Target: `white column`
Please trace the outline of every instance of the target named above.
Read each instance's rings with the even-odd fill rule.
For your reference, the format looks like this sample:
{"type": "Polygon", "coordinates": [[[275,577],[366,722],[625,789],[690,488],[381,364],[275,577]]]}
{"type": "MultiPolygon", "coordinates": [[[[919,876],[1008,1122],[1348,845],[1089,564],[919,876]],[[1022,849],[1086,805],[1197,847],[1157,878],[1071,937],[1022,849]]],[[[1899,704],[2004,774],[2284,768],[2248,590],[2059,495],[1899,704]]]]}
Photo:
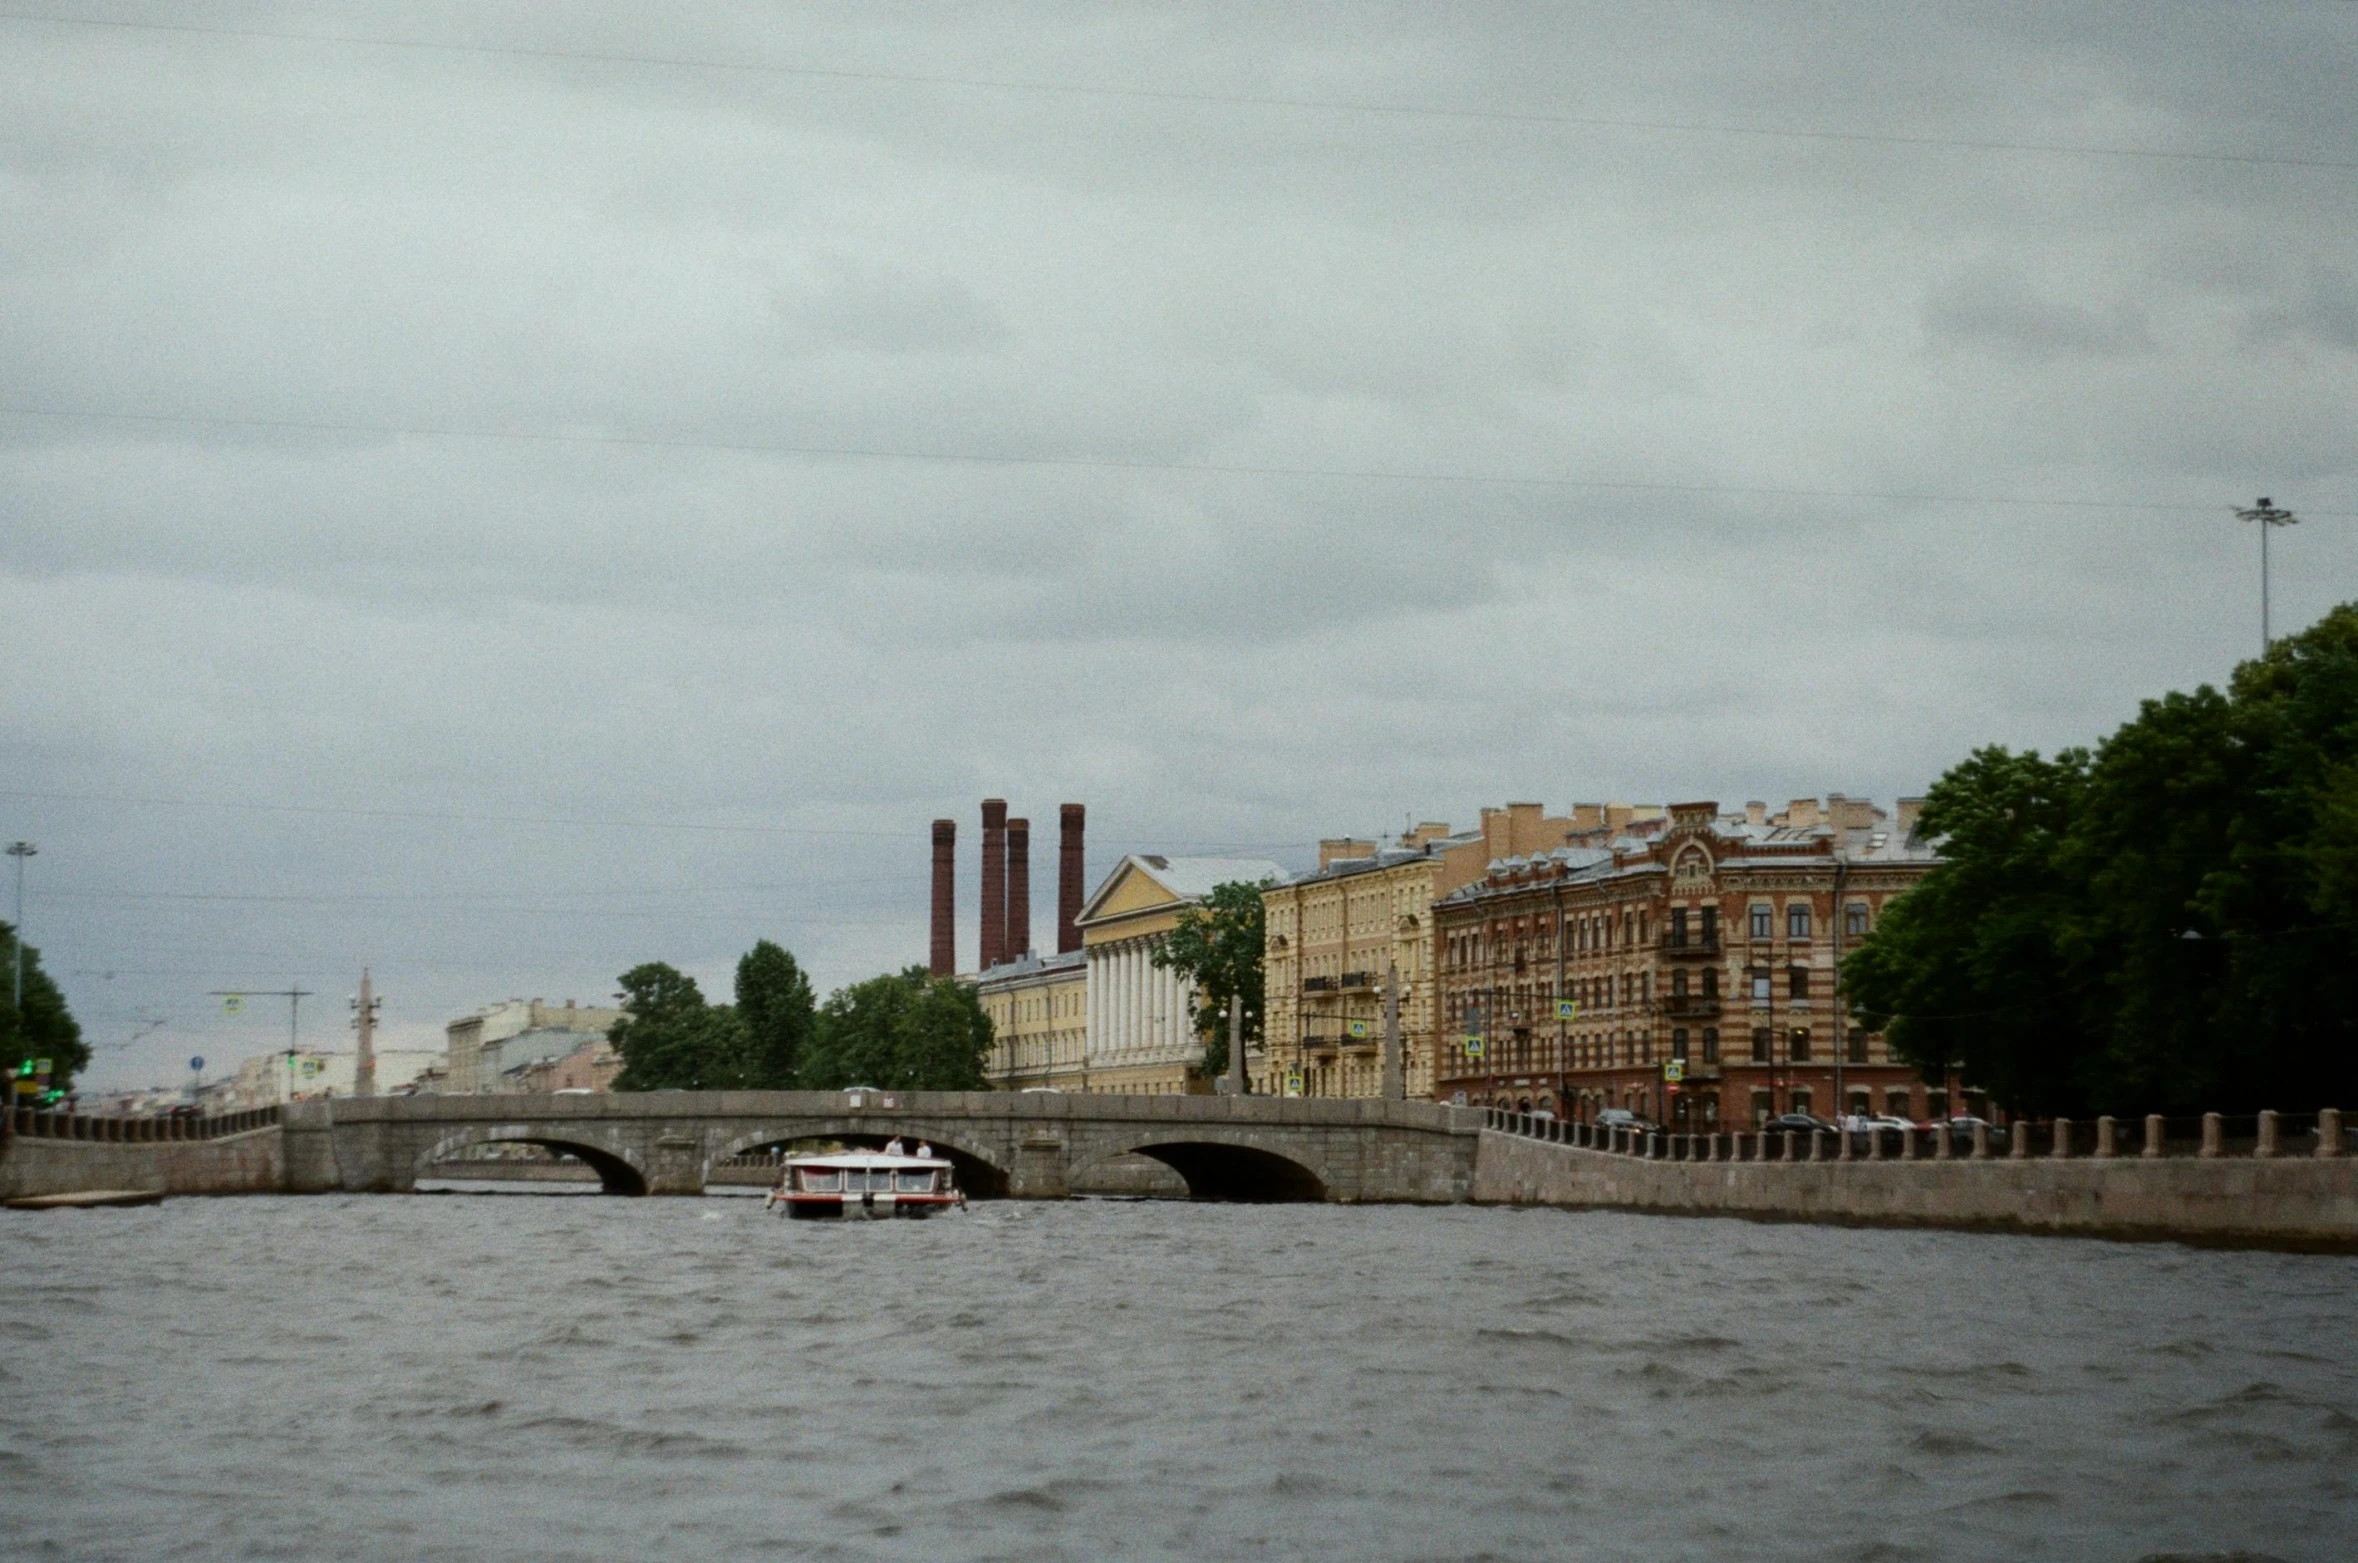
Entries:
{"type": "Polygon", "coordinates": [[[1083,1061],[1090,1061],[1091,1052],[1098,1047],[1107,1007],[1104,980],[1104,963],[1101,957],[1093,953],[1086,953],[1084,963],[1086,1012],[1083,1018],[1083,1061]]]}

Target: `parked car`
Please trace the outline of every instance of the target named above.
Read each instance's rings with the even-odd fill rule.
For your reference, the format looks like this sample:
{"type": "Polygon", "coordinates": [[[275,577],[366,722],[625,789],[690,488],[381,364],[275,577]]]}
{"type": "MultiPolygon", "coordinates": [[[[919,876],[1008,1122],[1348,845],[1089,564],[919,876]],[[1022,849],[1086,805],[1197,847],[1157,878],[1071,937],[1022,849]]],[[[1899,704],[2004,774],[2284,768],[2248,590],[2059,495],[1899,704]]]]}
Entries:
{"type": "Polygon", "coordinates": [[[1601,1132],[1619,1129],[1626,1129],[1641,1133],[1649,1132],[1656,1127],[1642,1119],[1630,1109],[1608,1107],[1598,1111],[1593,1120],[1594,1127],[1601,1132]]]}
{"type": "Polygon", "coordinates": [[[1773,1133],[1793,1132],[1806,1134],[1818,1131],[1834,1132],[1835,1125],[1807,1113],[1789,1112],[1765,1120],[1759,1127],[1762,1132],[1773,1133]]]}
{"type": "MultiPolygon", "coordinates": [[[[1945,1121],[1954,1142],[1958,1147],[1970,1147],[1976,1125],[1986,1127],[1989,1146],[1994,1150],[2003,1149],[2007,1143],[2007,1127],[1970,1115],[1957,1115],[1945,1121]]],[[[1941,1120],[1933,1120],[1924,1126],[1928,1128],[1939,1127],[1941,1120]]]]}

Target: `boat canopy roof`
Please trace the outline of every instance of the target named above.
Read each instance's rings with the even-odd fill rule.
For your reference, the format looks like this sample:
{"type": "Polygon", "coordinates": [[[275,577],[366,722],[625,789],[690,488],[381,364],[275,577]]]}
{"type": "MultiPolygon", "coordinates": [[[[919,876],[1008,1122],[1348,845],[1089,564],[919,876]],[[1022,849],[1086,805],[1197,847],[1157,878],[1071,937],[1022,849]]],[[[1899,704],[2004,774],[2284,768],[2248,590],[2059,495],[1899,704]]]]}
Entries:
{"type": "Polygon", "coordinates": [[[786,1162],[788,1166],[845,1169],[951,1168],[952,1164],[947,1158],[934,1157],[894,1156],[881,1153],[846,1152],[832,1154],[789,1157],[786,1162]]]}

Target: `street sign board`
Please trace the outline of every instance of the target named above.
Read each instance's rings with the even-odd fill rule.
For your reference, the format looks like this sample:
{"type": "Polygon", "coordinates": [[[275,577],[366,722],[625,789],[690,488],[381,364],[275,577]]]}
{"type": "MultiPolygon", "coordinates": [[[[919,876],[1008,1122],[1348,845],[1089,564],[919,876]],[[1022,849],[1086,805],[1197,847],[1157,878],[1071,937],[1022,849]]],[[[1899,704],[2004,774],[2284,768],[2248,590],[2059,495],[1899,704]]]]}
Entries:
{"type": "Polygon", "coordinates": [[[1478,1034],[1469,1034],[1464,1039],[1464,1048],[1466,1056],[1471,1059],[1484,1057],[1485,1038],[1478,1034]]]}
{"type": "Polygon", "coordinates": [[[238,994],[224,995],[224,1013],[235,1015],[242,1012],[243,996],[238,994]]]}
{"type": "Polygon", "coordinates": [[[1286,1097],[1300,1097],[1303,1092],[1303,1077],[1299,1071],[1289,1070],[1285,1077],[1284,1087],[1286,1097]]]}
{"type": "Polygon", "coordinates": [[[1576,1021],[1578,1017],[1578,1004],[1576,1000],[1558,1000],[1556,1007],[1557,1019],[1564,1021],[1576,1021]]]}
{"type": "Polygon", "coordinates": [[[1349,1036],[1355,1039],[1365,1039],[1369,1034],[1369,1023],[1363,1020],[1352,1020],[1347,1023],[1346,1029],[1349,1036]]]}
{"type": "Polygon", "coordinates": [[[1662,1067],[1662,1074],[1665,1081],[1674,1083],[1683,1081],[1685,1070],[1685,1060],[1675,1058],[1665,1061],[1662,1067]]]}
{"type": "Polygon", "coordinates": [[[202,1071],[205,1066],[205,1060],[201,1054],[190,1058],[189,1067],[194,1071],[202,1071]]]}

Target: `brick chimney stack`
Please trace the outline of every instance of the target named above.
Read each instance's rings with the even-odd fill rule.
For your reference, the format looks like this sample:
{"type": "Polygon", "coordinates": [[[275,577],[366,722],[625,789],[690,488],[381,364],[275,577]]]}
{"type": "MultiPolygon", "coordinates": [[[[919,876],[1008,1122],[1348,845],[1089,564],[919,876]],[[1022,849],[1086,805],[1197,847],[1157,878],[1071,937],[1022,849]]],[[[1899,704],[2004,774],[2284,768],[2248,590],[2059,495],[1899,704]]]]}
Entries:
{"type": "Polygon", "coordinates": [[[1057,947],[1059,953],[1080,949],[1082,944],[1081,934],[1075,925],[1084,899],[1084,843],[1085,807],[1077,802],[1060,805],[1059,885],[1057,947]]]}
{"type": "Polygon", "coordinates": [[[1004,799],[985,799],[982,804],[982,859],[980,875],[980,946],[977,970],[986,971],[1005,960],[1007,842],[1006,837],[1007,805],[1004,799]]]}
{"type": "Polygon", "coordinates": [[[1009,819],[1006,836],[1007,871],[1005,953],[1008,960],[1017,960],[1030,952],[1029,819],[1009,819]]]}
{"type": "Polygon", "coordinates": [[[952,819],[936,819],[932,825],[932,854],[931,935],[928,970],[938,977],[955,973],[954,891],[955,825],[952,819]]]}

